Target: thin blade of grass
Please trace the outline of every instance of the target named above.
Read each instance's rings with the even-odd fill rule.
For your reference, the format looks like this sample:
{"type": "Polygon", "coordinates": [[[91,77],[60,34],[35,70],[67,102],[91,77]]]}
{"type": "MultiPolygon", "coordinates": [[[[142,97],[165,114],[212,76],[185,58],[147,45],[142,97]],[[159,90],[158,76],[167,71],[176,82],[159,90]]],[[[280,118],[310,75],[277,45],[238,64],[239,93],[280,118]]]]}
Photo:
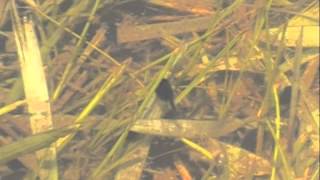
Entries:
{"type": "Polygon", "coordinates": [[[272,168],[271,179],[276,179],[277,168],[278,155],[279,151],[279,147],[276,145],[280,142],[281,124],[280,106],[278,95],[276,86],[274,86],[273,89],[274,98],[275,102],[275,110],[276,114],[275,123],[275,130],[276,132],[274,141],[279,142],[275,144],[275,146],[273,154],[273,161],[275,165],[272,168]]]}
{"type": "Polygon", "coordinates": [[[280,155],[280,159],[282,163],[284,168],[283,171],[285,175],[285,177],[289,180],[293,180],[294,175],[293,172],[294,172],[289,164],[287,155],[285,153],[282,146],[279,141],[276,141],[276,133],[274,129],[269,121],[267,121],[267,126],[272,135],[272,136],[275,141],[275,143],[278,148],[279,153],[280,155]]]}
{"type": "Polygon", "coordinates": [[[20,106],[24,105],[26,104],[26,100],[19,100],[21,101],[17,101],[13,103],[0,108],[0,116],[10,112],[14,110],[20,106]]]}

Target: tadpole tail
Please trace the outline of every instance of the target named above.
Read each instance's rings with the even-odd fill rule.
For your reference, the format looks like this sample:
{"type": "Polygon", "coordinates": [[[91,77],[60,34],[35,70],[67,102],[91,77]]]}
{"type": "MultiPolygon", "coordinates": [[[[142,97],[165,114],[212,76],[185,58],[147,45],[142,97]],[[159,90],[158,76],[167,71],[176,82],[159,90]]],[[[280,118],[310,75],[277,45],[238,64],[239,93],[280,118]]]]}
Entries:
{"type": "Polygon", "coordinates": [[[176,112],[176,108],[174,102],[174,100],[172,99],[170,99],[170,104],[173,111],[176,112]]]}

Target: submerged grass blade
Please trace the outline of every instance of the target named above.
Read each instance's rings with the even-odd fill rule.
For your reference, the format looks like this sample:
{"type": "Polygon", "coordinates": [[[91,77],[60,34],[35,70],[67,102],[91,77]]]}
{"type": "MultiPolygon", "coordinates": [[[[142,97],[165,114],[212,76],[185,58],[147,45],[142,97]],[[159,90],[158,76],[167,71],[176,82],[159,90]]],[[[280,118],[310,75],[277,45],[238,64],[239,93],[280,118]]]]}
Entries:
{"type": "Polygon", "coordinates": [[[270,122],[267,121],[267,126],[272,135],[273,138],[278,149],[281,162],[284,168],[283,167],[283,172],[288,180],[293,180],[294,174],[293,174],[294,172],[289,164],[287,155],[285,153],[282,146],[279,141],[276,140],[276,133],[270,122]]]}
{"type": "Polygon", "coordinates": [[[10,112],[14,110],[20,106],[24,105],[26,104],[26,100],[19,100],[21,101],[17,101],[13,103],[0,108],[0,116],[10,112]]]}
{"type": "MultiPolygon", "coordinates": [[[[19,16],[15,2],[12,0],[12,18],[16,43],[18,51],[20,65],[24,88],[25,95],[28,106],[28,111],[30,114],[30,124],[33,134],[46,131],[53,128],[53,124],[51,112],[51,107],[49,101],[49,96],[46,79],[44,67],[42,62],[40,50],[37,37],[33,26],[34,26],[33,22],[25,17],[22,22],[19,16]]],[[[56,146],[52,146],[38,151],[36,153],[40,166],[38,176],[42,179],[51,179],[53,180],[58,179],[58,164],[56,158],[56,146]],[[49,168],[47,167],[45,162],[50,162],[49,168]]]]}
{"type": "Polygon", "coordinates": [[[281,120],[280,109],[280,105],[277,90],[276,86],[274,86],[273,89],[274,98],[275,102],[275,110],[276,114],[275,123],[275,137],[274,141],[276,141],[274,150],[273,155],[273,161],[274,165],[272,168],[271,179],[276,179],[277,167],[276,169],[278,162],[277,164],[278,159],[279,147],[276,145],[280,144],[279,141],[280,143],[281,120]]]}
{"type": "Polygon", "coordinates": [[[71,128],[68,127],[64,128],[56,129],[41,133],[30,136],[17,141],[10,144],[6,145],[0,147],[0,164],[4,164],[9,161],[15,159],[20,156],[29,153],[48,147],[58,139],[74,131],[74,128],[71,128]]]}
{"type": "Polygon", "coordinates": [[[213,155],[207,150],[203,147],[202,147],[199,145],[185,138],[182,138],[181,141],[188,146],[196,151],[200,153],[210,160],[214,159],[213,158],[213,155]]]}

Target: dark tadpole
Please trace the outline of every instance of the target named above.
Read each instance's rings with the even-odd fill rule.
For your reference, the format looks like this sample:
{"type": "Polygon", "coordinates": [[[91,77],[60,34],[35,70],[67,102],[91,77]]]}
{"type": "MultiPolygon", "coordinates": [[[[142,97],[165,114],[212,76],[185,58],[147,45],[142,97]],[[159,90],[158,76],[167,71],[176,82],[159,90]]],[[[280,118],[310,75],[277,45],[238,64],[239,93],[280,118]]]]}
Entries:
{"type": "Polygon", "coordinates": [[[176,108],[174,102],[174,94],[171,86],[168,80],[166,79],[162,79],[157,88],[156,91],[157,97],[166,102],[169,102],[173,111],[176,111],[176,108]]]}
{"type": "Polygon", "coordinates": [[[281,92],[279,96],[279,99],[282,106],[289,106],[290,104],[292,93],[292,87],[290,86],[288,86],[284,88],[281,92]]]}

